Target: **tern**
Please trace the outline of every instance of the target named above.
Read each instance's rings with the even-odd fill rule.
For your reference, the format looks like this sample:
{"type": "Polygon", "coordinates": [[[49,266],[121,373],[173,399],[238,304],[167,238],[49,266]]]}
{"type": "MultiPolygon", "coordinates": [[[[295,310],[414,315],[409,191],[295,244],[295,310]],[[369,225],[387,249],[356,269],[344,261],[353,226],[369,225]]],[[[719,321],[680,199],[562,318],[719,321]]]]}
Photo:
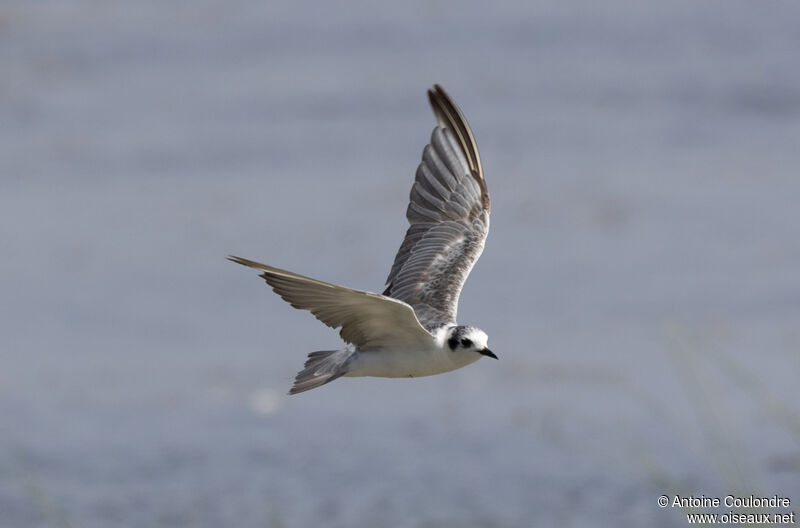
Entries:
{"type": "Polygon", "coordinates": [[[417,169],[406,214],[409,226],[393,264],[382,294],[356,290],[324,282],[244,258],[229,255],[228,260],[261,271],[261,276],[275,292],[295,308],[309,311],[327,326],[340,329],[340,336],[346,344],[343,349],[310,352],[303,368],[297,375],[289,394],[297,394],[326,384],[340,377],[372,376],[393,378],[430,376],[461,368],[483,357],[498,358],[489,348],[487,333],[475,327],[458,325],[456,319],[459,297],[466,279],[483,250],[490,224],[490,199],[476,142],[470,127],[459,108],[438,84],[427,93],[437,123],[417,169]]]}

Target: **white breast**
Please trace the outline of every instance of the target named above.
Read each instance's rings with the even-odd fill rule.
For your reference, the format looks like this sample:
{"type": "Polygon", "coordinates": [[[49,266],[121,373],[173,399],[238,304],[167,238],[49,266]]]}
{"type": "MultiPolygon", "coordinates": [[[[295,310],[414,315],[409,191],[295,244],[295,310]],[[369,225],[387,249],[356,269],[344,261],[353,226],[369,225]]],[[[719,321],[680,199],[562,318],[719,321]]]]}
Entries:
{"type": "Polygon", "coordinates": [[[377,351],[358,351],[349,366],[348,372],[345,376],[357,377],[362,376],[389,377],[395,378],[402,377],[418,377],[434,375],[454,370],[470,364],[476,361],[481,357],[477,354],[458,352],[453,352],[448,346],[435,343],[432,347],[425,349],[385,349],[377,351]]]}

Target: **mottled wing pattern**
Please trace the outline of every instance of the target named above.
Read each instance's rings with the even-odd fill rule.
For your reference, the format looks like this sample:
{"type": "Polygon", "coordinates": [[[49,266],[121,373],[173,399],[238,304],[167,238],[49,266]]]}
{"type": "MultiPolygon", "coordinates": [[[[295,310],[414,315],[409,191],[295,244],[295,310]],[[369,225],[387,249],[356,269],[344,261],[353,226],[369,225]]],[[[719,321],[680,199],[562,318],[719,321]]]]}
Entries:
{"type": "Polygon", "coordinates": [[[482,252],[489,228],[490,201],[476,144],[470,128],[460,111],[444,91],[437,85],[427,93],[439,125],[433,130],[430,144],[426,146],[411,190],[407,216],[410,226],[398,252],[388,278],[384,294],[411,305],[423,326],[429,330],[456,322],[457,308],[460,292],[469,273],[482,252]]]}
{"type": "Polygon", "coordinates": [[[231,261],[262,271],[262,276],[277,294],[296,308],[310,311],[316,318],[332,328],[341,328],[340,335],[343,340],[365,350],[370,348],[428,346],[433,336],[421,326],[411,306],[401,301],[378,294],[354,290],[316,280],[291,272],[239,257],[228,256],[231,261]]]}

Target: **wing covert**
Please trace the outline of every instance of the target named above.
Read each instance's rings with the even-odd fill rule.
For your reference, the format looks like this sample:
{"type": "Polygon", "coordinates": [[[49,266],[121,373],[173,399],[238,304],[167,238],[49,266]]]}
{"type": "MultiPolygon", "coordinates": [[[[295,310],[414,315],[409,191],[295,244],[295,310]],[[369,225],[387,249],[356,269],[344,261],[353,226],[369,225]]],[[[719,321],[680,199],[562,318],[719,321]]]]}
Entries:
{"type": "Polygon", "coordinates": [[[362,349],[429,345],[433,336],[421,326],[412,308],[404,302],[378,294],[355,290],[323,282],[291,272],[239,257],[229,256],[228,260],[262,271],[261,275],[277,294],[296,308],[310,311],[320,321],[333,328],[341,328],[340,335],[343,340],[362,349]]]}

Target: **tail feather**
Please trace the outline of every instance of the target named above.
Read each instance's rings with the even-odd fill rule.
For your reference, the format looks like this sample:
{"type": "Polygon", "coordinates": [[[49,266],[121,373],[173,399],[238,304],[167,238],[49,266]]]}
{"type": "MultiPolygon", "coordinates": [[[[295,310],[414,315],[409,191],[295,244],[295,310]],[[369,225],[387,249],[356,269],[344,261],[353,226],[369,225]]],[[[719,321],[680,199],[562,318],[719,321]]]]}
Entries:
{"type": "Polygon", "coordinates": [[[303,369],[296,376],[294,384],[288,394],[295,394],[315,388],[330,382],[347,373],[347,365],[353,353],[353,350],[347,349],[332,351],[319,351],[309,353],[303,369]]]}

